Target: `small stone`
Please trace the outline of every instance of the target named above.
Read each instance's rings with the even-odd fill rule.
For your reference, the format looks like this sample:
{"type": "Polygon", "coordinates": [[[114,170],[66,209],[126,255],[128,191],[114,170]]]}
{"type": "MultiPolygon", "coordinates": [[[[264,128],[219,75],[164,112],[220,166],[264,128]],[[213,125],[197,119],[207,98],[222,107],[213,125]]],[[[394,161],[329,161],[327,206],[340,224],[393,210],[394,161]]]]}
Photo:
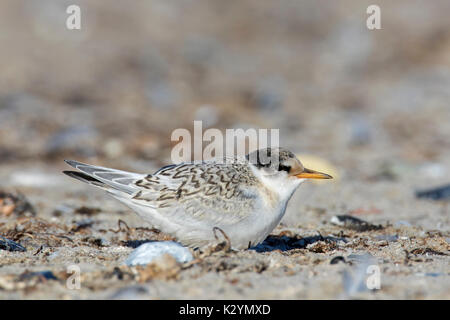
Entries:
{"type": "Polygon", "coordinates": [[[439,187],[436,188],[418,191],[416,191],[416,197],[419,198],[428,198],[434,200],[446,200],[450,199],[450,185],[447,185],[439,187]]]}
{"type": "Polygon", "coordinates": [[[0,237],[0,249],[1,249],[9,251],[17,251],[24,252],[27,250],[24,247],[11,240],[5,238],[1,236],[0,237]]]}
{"type": "Polygon", "coordinates": [[[141,245],[132,252],[125,262],[128,266],[145,265],[152,262],[163,255],[168,254],[174,257],[177,262],[181,263],[185,263],[194,259],[190,251],[185,247],[175,242],[171,241],[162,241],[160,242],[151,242],[145,243],[141,245]]]}
{"type": "Polygon", "coordinates": [[[147,289],[145,287],[141,286],[130,286],[132,287],[127,287],[121,288],[111,295],[108,299],[115,300],[132,300],[143,299],[144,296],[149,293],[147,289]]]}

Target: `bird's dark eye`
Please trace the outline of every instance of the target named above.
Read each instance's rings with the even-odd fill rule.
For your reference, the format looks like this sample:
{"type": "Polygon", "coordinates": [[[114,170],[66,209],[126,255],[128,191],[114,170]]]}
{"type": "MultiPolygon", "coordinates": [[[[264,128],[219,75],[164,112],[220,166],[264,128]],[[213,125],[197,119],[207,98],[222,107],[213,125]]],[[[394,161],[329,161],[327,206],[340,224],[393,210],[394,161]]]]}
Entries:
{"type": "Polygon", "coordinates": [[[291,169],[291,167],[287,165],[284,165],[280,164],[278,170],[281,171],[287,171],[285,172],[289,173],[291,169]]]}

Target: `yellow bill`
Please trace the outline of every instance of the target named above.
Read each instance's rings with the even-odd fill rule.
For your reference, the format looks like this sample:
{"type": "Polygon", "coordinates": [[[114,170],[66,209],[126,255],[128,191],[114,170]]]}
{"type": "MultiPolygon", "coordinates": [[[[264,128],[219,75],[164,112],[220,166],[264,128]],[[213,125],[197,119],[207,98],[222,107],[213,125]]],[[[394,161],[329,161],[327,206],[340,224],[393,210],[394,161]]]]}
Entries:
{"type": "Polygon", "coordinates": [[[303,172],[300,173],[295,175],[297,178],[306,179],[332,179],[333,177],[327,174],[309,169],[305,168],[304,168],[303,172]]]}

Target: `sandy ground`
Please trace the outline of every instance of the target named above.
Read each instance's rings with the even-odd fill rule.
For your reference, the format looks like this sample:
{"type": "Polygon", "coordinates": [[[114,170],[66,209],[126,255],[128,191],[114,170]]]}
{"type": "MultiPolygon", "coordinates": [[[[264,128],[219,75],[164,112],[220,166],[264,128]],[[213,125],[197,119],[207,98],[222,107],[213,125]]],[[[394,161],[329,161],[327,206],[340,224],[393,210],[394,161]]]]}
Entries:
{"type": "Polygon", "coordinates": [[[0,219],[0,232],[27,248],[27,252],[9,252],[1,249],[0,297],[4,299],[41,298],[72,299],[100,298],[209,299],[301,299],[305,298],[432,299],[450,299],[449,249],[450,244],[448,204],[429,200],[417,200],[403,183],[381,182],[369,187],[363,182],[338,182],[318,185],[310,184],[301,186],[290,203],[286,217],[263,244],[251,250],[231,252],[217,248],[217,252],[193,252],[198,259],[192,264],[181,265],[169,260],[148,268],[128,267],[123,262],[136,245],[148,240],[167,240],[171,238],[144,224],[130,211],[114,200],[77,182],[73,182],[58,172],[49,173],[52,185],[45,188],[21,188],[39,212],[38,216],[5,218],[0,219]],[[374,224],[374,230],[360,231],[330,223],[332,216],[350,213],[348,208],[355,208],[350,214],[374,224]],[[68,267],[76,264],[81,270],[81,289],[75,290],[67,288],[68,267]],[[373,271],[367,269],[370,265],[379,267],[381,286],[379,290],[368,290],[367,282],[373,271]],[[373,199],[360,205],[360,198],[369,193],[373,199]],[[52,271],[52,277],[47,278],[32,272],[52,271]]]}
{"type": "Polygon", "coordinates": [[[450,184],[450,38],[449,1],[378,1],[382,11],[382,30],[369,31],[365,25],[367,1],[272,1],[246,0],[225,5],[223,1],[142,1],[132,5],[102,1],[79,1],[83,16],[82,30],[69,32],[65,27],[67,1],[28,1],[6,0],[0,4],[0,237],[0,299],[186,298],[283,299],[335,298],[394,299],[450,299],[450,248],[449,199],[416,198],[416,191],[450,184]],[[119,169],[149,173],[170,162],[171,134],[175,128],[193,129],[193,120],[202,120],[205,128],[279,128],[281,145],[294,151],[306,165],[332,173],[336,180],[303,184],[291,200],[283,221],[263,244],[250,250],[230,253],[222,243],[194,252],[195,262],[180,266],[169,258],[144,268],[129,268],[122,263],[138,244],[152,240],[172,239],[138,219],[129,209],[95,189],[62,175],[67,158],[119,169]],[[367,221],[366,230],[332,224],[333,216],[347,215],[367,221]],[[80,289],[70,289],[70,268],[80,268],[80,289]],[[3,238],[16,242],[27,251],[9,251],[3,238]],[[380,289],[372,289],[379,271],[380,289]]]}

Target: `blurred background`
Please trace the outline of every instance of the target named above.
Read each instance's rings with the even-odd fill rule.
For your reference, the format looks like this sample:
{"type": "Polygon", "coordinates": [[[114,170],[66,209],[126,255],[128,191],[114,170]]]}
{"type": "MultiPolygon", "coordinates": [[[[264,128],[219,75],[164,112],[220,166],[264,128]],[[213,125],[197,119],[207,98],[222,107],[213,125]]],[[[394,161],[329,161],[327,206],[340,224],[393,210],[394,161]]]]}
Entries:
{"type": "MultiPolygon", "coordinates": [[[[395,298],[446,297],[449,291],[440,275],[448,275],[448,255],[429,263],[404,264],[401,278],[397,266],[408,260],[404,251],[416,252],[418,247],[448,253],[450,241],[450,218],[448,202],[417,198],[415,191],[449,184],[450,177],[450,1],[391,1],[209,0],[97,1],[61,0],[0,0],[0,234],[31,248],[27,253],[10,253],[3,264],[2,273],[16,273],[31,267],[61,268],[79,258],[92,268],[117,264],[127,256],[122,251],[125,240],[150,239],[148,234],[124,238],[122,233],[100,231],[116,229],[119,218],[133,227],[145,225],[115,200],[63,175],[60,171],[69,169],[62,159],[71,159],[124,170],[149,173],[171,162],[171,133],[178,128],[193,130],[193,120],[203,120],[203,128],[279,128],[280,144],[298,154],[305,166],[332,174],[336,178],[321,184],[305,183],[290,201],[285,218],[274,234],[289,230],[300,237],[323,235],[343,236],[330,223],[331,216],[348,214],[388,227],[381,236],[368,233],[344,236],[359,243],[354,249],[344,246],[338,252],[346,256],[354,252],[368,251],[383,258],[383,297],[395,298]],[[381,7],[381,31],[366,28],[367,7],[373,3],[381,7]],[[66,29],[67,7],[73,4],[81,7],[81,30],[66,29]],[[78,242],[66,243],[43,237],[44,231],[55,225],[78,242]],[[22,235],[25,214],[36,215],[22,235]],[[2,191],[26,195],[31,205],[21,196],[14,198],[2,191]],[[432,274],[425,283],[425,275],[414,277],[421,272],[432,274]],[[389,244],[377,244],[380,239],[389,244]]],[[[203,290],[197,297],[337,297],[341,289],[335,280],[341,277],[326,260],[336,253],[332,247],[327,253],[300,253],[290,260],[296,267],[297,283],[288,277],[280,278],[278,268],[253,282],[254,288],[224,295],[215,284],[184,281],[187,289],[203,290]],[[300,286],[293,291],[285,290],[292,285],[300,286]],[[310,256],[313,262],[303,262],[310,256]]],[[[162,296],[173,297],[181,282],[164,283],[162,296]]],[[[3,297],[21,297],[17,290],[1,291],[3,297]]],[[[275,252],[255,258],[285,257],[275,252]]],[[[450,193],[436,193],[447,200],[450,193]]],[[[36,291],[35,295],[41,299],[46,294],[36,291]]],[[[243,280],[251,277],[251,273],[243,273],[243,280]]],[[[220,272],[214,276],[224,281],[220,272]]]]}
{"type": "Polygon", "coordinates": [[[105,1],[4,1],[0,1],[0,162],[1,166],[40,163],[61,165],[61,158],[70,157],[131,168],[144,168],[152,161],[157,166],[170,161],[170,133],[177,128],[193,129],[193,120],[203,120],[205,128],[280,128],[280,144],[297,152],[314,154],[327,159],[343,170],[371,175],[381,165],[399,162],[427,166],[431,173],[439,173],[449,166],[450,138],[450,21],[446,15],[450,9],[449,1],[378,1],[381,11],[381,30],[368,30],[366,25],[368,1],[198,1],[194,0],[117,2],[105,1]],[[66,8],[73,3],[81,7],[81,30],[69,30],[64,26],[67,18],[66,8]]]}
{"type": "Polygon", "coordinates": [[[450,20],[446,16],[450,8],[449,1],[378,1],[381,11],[381,30],[368,30],[366,9],[372,3],[364,1],[193,1],[137,1],[133,3],[102,1],[4,1],[0,1],[0,172],[4,184],[31,185],[45,182],[30,173],[64,169],[63,158],[71,158],[125,169],[149,172],[170,161],[172,131],[177,128],[193,129],[193,120],[203,120],[204,128],[280,128],[280,145],[302,154],[309,154],[325,159],[347,178],[368,182],[400,178],[416,187],[446,182],[450,166],[450,20]],[[81,30],[68,30],[66,7],[75,3],[81,7],[81,30]]]}

